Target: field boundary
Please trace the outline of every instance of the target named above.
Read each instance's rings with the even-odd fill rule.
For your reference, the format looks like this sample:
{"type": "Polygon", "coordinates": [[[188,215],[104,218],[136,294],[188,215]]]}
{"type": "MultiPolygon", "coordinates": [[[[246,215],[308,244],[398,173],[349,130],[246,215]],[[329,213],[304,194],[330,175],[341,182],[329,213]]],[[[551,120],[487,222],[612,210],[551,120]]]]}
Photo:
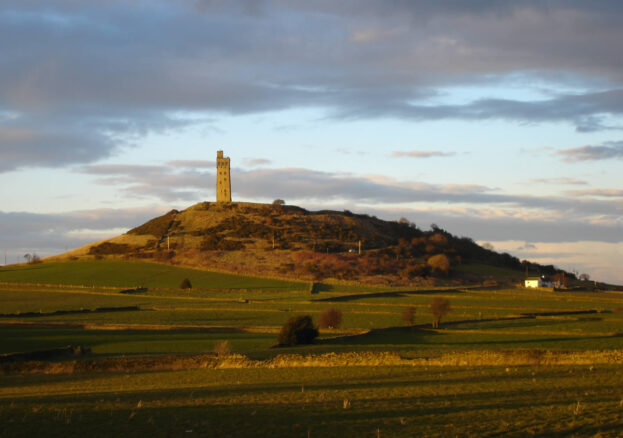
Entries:
{"type": "Polygon", "coordinates": [[[317,368],[362,366],[367,367],[396,366],[419,367],[464,367],[485,366],[489,367],[512,366],[520,366],[619,365],[623,360],[623,350],[566,351],[526,350],[488,351],[474,351],[450,352],[430,357],[416,358],[405,358],[394,352],[329,353],[317,355],[283,354],[264,360],[252,360],[246,356],[237,354],[221,356],[214,354],[206,354],[191,356],[169,356],[72,360],[60,362],[29,361],[0,364],[0,374],[67,374],[97,372],[136,372],[160,370],[183,370],[208,368],[212,369],[275,368],[292,368],[313,367],[317,368]]]}

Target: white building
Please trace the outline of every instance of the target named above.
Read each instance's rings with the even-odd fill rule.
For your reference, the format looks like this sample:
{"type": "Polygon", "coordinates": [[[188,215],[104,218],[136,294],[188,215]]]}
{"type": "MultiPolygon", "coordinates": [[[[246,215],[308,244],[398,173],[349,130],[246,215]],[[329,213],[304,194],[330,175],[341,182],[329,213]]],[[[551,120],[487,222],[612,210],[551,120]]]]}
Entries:
{"type": "Polygon", "coordinates": [[[528,277],[525,281],[524,286],[527,288],[547,288],[552,287],[552,283],[547,278],[543,277],[528,277]]]}

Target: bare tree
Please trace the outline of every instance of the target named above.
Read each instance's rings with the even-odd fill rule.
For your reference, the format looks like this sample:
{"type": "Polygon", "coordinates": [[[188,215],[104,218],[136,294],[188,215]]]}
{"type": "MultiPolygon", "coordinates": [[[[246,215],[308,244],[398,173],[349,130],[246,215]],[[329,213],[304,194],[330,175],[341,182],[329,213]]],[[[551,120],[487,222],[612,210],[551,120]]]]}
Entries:
{"type": "Polygon", "coordinates": [[[401,318],[404,323],[409,326],[413,326],[414,324],[415,308],[416,307],[410,306],[404,308],[401,318]]]}
{"type": "Polygon", "coordinates": [[[318,323],[320,328],[337,328],[341,323],[342,318],[342,314],[341,310],[333,308],[329,308],[322,312],[319,316],[318,323]]]}
{"type": "Polygon", "coordinates": [[[430,307],[430,311],[433,317],[432,328],[438,328],[442,317],[447,315],[451,310],[450,304],[449,300],[439,297],[435,297],[431,300],[430,307]]]}

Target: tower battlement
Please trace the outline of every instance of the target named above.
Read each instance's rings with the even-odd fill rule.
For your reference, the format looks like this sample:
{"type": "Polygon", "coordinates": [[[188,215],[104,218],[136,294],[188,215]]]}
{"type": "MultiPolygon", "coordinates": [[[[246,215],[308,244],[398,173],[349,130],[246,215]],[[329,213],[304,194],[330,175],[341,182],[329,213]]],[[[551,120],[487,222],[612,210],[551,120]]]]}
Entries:
{"type": "Polygon", "coordinates": [[[231,202],[231,190],[230,167],[230,157],[224,157],[223,151],[219,150],[217,153],[217,183],[216,187],[217,193],[217,202],[231,202]]]}

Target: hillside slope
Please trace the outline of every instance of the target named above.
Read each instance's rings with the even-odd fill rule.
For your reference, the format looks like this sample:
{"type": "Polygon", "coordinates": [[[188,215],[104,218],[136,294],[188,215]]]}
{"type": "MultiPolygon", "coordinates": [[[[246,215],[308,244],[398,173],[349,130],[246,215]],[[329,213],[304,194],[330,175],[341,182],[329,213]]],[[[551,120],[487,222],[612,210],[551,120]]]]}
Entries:
{"type": "Polygon", "coordinates": [[[404,219],[397,221],[384,221],[372,216],[327,210],[312,212],[293,206],[246,203],[214,203],[202,202],[182,211],[173,210],[117,237],[88,245],[57,257],[74,259],[107,258],[142,259],[238,273],[316,280],[329,278],[391,284],[430,283],[441,277],[461,281],[481,281],[482,277],[460,268],[466,264],[474,263],[507,268],[516,274],[515,282],[521,279],[527,270],[533,273],[553,274],[556,270],[553,266],[544,266],[523,262],[507,254],[501,254],[482,248],[468,238],[459,238],[435,226],[431,231],[422,231],[404,219]]]}

